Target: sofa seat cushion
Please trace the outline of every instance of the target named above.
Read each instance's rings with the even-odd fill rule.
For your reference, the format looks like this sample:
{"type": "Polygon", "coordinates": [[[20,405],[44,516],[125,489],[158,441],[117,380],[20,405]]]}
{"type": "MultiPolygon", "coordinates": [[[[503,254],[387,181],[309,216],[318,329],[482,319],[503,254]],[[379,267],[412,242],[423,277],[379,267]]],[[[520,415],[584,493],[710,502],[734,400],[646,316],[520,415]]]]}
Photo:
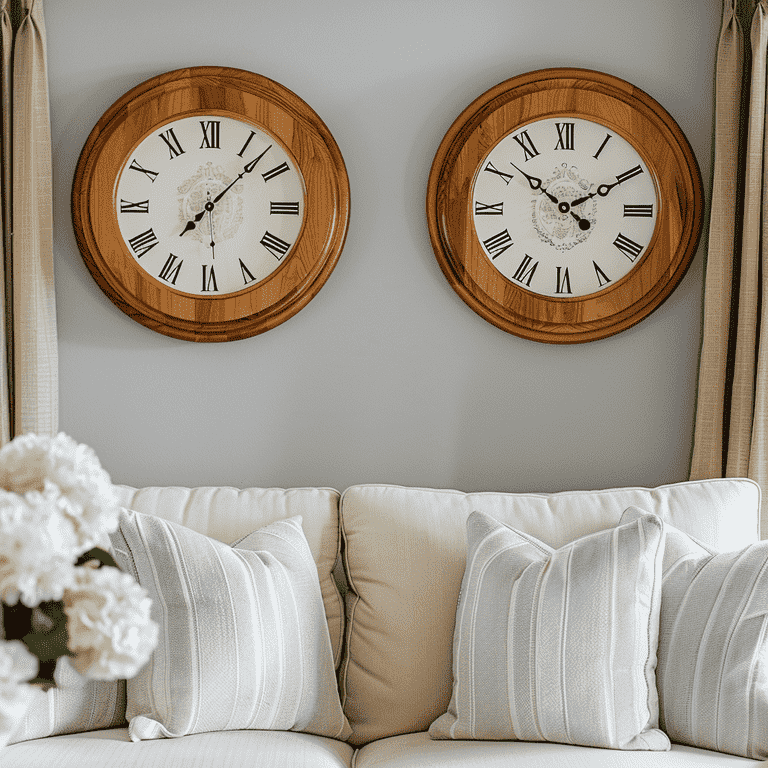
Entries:
{"type": "Polygon", "coordinates": [[[473,511],[483,512],[556,548],[580,537],[616,526],[624,510],[633,505],[653,514],[720,551],[740,550],[758,539],[760,488],[750,480],[719,479],[676,484],[653,489],[629,488],[548,494],[472,493],[381,485],[351,486],[342,495],[340,510],[344,565],[350,587],[347,596],[347,641],[340,671],[341,700],[353,731],[350,743],[358,747],[376,739],[428,729],[429,725],[448,708],[452,690],[452,647],[456,610],[466,562],[466,521],[473,511]]]}
{"type": "Polygon", "coordinates": [[[367,744],[357,752],[354,768],[550,768],[562,766],[569,768],[748,768],[765,764],[760,761],[673,744],[670,752],[624,751],[552,743],[508,741],[434,741],[425,733],[414,733],[384,739],[367,744]]]}
{"type": "Polygon", "coordinates": [[[253,768],[257,765],[272,768],[348,768],[352,765],[353,749],[348,744],[328,738],[303,733],[247,730],[203,733],[180,738],[138,742],[131,742],[127,727],[38,739],[11,745],[0,752],[0,768],[41,768],[48,765],[57,768],[208,768],[215,765],[230,768],[253,768]]]}

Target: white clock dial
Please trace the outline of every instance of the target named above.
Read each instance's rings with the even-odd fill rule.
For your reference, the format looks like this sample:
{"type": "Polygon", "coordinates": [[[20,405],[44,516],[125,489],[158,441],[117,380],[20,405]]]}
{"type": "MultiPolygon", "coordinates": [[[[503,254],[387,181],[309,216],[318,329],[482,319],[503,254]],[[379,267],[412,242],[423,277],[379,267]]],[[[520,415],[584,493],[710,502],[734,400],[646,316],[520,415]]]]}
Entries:
{"type": "Polygon", "coordinates": [[[119,173],[115,195],[115,207],[120,232],[133,258],[146,273],[176,291],[202,296],[231,294],[248,288],[268,277],[282,264],[299,237],[305,214],[305,187],[302,175],[288,151],[272,136],[248,122],[215,115],[198,114],[171,121],[141,139],[119,173]]]}
{"type": "Polygon", "coordinates": [[[659,211],[656,181],[640,155],[617,131],[590,120],[570,116],[536,120],[500,138],[477,168],[472,191],[472,217],[477,237],[493,267],[513,283],[537,295],[562,298],[586,296],[612,287],[640,262],[651,240],[659,211]]]}

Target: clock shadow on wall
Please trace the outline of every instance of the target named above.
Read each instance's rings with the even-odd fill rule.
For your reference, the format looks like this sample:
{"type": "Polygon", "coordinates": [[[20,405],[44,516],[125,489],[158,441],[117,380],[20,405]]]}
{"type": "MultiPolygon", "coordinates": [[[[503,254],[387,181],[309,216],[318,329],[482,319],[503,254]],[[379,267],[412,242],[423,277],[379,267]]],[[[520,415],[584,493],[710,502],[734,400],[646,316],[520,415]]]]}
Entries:
{"type": "Polygon", "coordinates": [[[344,162],[335,140],[319,116],[293,92],[268,78],[243,70],[220,67],[196,67],[171,71],[150,79],[130,90],[108,109],[88,136],[75,172],[72,193],[73,225],[78,246],[91,275],[113,303],[137,322],[166,335],[189,341],[228,341],[250,337],[279,325],[304,307],[321,288],[336,265],[346,237],[349,217],[349,183],[344,162]]]}
{"type": "Polygon", "coordinates": [[[567,344],[598,340],[628,329],[656,310],[680,283],[696,251],[703,220],[703,188],[698,164],[685,135],[668,112],[649,95],[619,78],[592,70],[561,68],[533,71],[503,82],[481,95],[460,114],[443,139],[433,161],[427,192],[427,219],[432,246],[443,273],[457,294],[480,316],[505,331],[534,341],[567,344]]]}

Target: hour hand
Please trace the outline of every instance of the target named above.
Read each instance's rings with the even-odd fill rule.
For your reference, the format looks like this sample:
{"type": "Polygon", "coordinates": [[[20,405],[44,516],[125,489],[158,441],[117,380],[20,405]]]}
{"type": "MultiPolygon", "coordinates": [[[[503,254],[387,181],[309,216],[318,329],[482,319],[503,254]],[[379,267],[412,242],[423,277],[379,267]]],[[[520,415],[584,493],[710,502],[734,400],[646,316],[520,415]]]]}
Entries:
{"type": "Polygon", "coordinates": [[[195,215],[195,217],[187,222],[184,229],[180,234],[181,237],[187,232],[191,230],[196,228],[197,223],[202,219],[206,212],[205,208],[201,211],[195,215]]]}

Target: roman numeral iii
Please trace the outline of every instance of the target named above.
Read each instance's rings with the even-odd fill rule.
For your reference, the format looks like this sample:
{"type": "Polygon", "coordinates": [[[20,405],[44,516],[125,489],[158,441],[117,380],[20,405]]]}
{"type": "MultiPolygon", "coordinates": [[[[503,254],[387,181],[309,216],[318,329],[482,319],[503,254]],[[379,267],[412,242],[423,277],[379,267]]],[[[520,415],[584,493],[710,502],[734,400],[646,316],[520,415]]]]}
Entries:
{"type": "Polygon", "coordinates": [[[624,211],[623,213],[624,217],[653,217],[653,205],[651,204],[630,205],[624,204],[624,211]]]}

